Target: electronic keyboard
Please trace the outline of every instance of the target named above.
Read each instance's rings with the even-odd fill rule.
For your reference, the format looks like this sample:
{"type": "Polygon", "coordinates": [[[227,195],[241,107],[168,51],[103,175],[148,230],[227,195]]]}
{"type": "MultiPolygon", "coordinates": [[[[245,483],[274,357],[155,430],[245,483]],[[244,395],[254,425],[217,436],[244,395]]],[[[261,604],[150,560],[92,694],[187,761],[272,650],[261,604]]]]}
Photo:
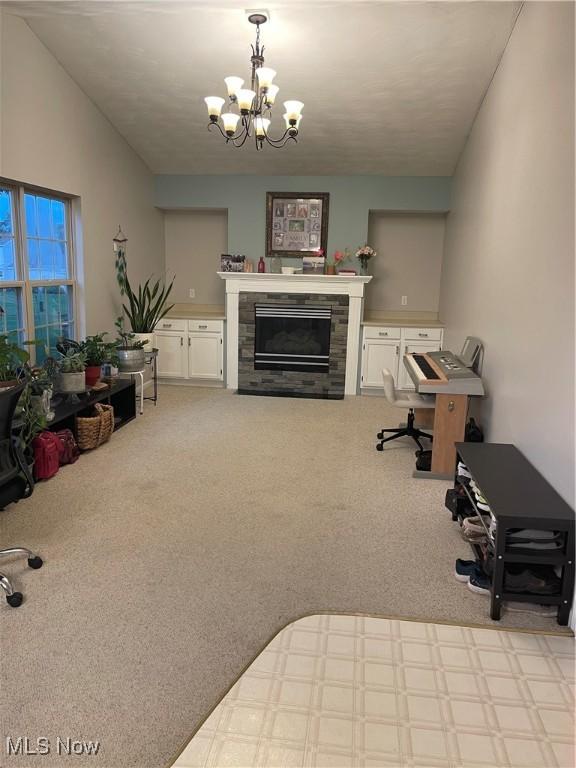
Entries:
{"type": "Polygon", "coordinates": [[[417,391],[421,393],[483,395],[484,391],[482,379],[458,357],[451,352],[445,350],[425,353],[409,353],[404,356],[404,363],[417,391]]]}

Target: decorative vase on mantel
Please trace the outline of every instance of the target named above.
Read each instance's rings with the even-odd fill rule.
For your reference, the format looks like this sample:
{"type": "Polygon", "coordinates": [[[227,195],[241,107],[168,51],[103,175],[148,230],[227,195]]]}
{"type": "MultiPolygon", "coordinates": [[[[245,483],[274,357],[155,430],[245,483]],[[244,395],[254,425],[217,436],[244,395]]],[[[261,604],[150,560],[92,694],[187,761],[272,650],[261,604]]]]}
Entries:
{"type": "Polygon", "coordinates": [[[369,259],[365,258],[364,259],[360,258],[360,275],[365,276],[369,275],[368,274],[368,265],[369,259]]]}
{"type": "Polygon", "coordinates": [[[335,275],[336,273],[336,268],[335,264],[327,264],[325,274],[328,275],[335,275]]]}

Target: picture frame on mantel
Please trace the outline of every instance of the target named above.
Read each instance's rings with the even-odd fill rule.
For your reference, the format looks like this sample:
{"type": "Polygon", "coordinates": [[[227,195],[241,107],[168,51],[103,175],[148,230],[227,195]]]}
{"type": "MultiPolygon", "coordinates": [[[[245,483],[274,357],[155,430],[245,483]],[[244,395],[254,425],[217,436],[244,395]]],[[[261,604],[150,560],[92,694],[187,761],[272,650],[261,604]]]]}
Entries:
{"type": "Polygon", "coordinates": [[[270,257],[279,256],[299,258],[306,256],[326,255],[329,211],[329,193],[267,192],[266,239],[266,255],[270,257]]]}

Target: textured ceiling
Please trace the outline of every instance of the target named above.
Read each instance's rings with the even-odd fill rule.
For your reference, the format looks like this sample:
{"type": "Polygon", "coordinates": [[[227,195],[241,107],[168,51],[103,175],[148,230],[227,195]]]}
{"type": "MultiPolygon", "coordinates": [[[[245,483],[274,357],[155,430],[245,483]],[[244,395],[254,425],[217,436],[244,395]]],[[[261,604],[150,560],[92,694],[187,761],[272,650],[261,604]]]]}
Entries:
{"type": "Polygon", "coordinates": [[[72,2],[20,2],[9,4],[10,11],[25,17],[33,30],[155,173],[197,173],[450,175],[513,27],[520,3],[496,2],[288,2],[192,2],[171,0],[72,2]],[[268,7],[272,20],[261,29],[267,65],[276,69],[280,93],[273,123],[280,131],[283,99],[298,98],[305,102],[299,143],[280,150],[269,148],[257,154],[251,145],[237,150],[206,131],[205,95],[224,95],[223,77],[232,73],[248,79],[250,47],[254,28],[246,21],[244,8],[268,7]]]}

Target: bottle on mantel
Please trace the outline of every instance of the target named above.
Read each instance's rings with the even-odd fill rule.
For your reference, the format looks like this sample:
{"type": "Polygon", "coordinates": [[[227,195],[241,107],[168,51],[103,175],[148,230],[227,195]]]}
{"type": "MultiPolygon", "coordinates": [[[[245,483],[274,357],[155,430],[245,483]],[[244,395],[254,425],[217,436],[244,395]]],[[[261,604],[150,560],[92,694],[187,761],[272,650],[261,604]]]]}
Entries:
{"type": "Polygon", "coordinates": [[[258,264],[258,273],[265,273],[266,271],[266,265],[263,257],[260,257],[258,264]]]}

